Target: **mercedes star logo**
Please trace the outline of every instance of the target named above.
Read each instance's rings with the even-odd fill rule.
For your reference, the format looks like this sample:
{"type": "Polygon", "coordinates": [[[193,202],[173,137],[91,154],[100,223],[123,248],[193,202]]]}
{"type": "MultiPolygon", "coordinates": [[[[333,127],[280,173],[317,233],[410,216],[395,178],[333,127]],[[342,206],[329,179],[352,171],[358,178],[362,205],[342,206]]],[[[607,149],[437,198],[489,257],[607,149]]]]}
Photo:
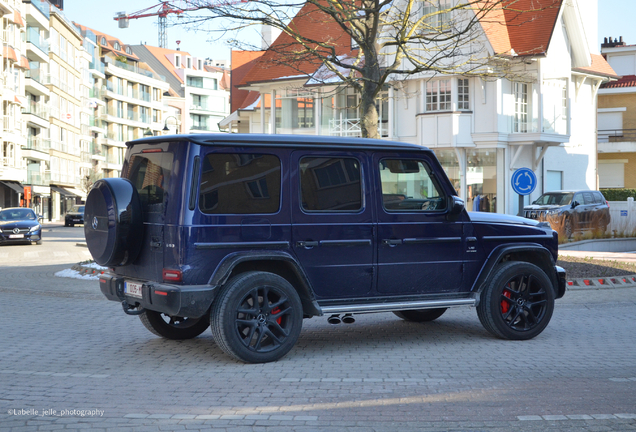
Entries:
{"type": "Polygon", "coordinates": [[[98,224],[98,220],[96,216],[93,219],[92,224],[92,228],[95,230],[97,230],[98,224]]]}
{"type": "Polygon", "coordinates": [[[13,233],[15,234],[19,234],[20,233],[20,229],[16,227],[16,228],[13,229],[13,233]]]}

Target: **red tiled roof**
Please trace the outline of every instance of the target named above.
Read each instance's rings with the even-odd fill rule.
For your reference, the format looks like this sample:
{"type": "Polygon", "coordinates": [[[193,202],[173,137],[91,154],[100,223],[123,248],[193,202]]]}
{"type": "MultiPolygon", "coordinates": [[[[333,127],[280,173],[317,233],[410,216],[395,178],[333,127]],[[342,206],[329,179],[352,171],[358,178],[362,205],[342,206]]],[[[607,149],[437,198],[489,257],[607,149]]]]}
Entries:
{"type": "MultiPolygon", "coordinates": [[[[270,81],[278,78],[310,74],[318,69],[323,63],[313,56],[299,56],[297,61],[290,61],[290,53],[304,51],[302,45],[298,43],[287,33],[282,32],[268,50],[264,53],[257,66],[253,68],[243,79],[240,83],[244,84],[270,81]]],[[[336,56],[351,53],[351,41],[349,35],[343,32],[338,23],[325,13],[321,12],[315,4],[306,3],[290,23],[289,27],[295,30],[302,29],[303,36],[307,39],[329,44],[333,47],[336,56]]],[[[233,79],[234,83],[240,82],[233,79]]]]}
{"type": "MultiPolygon", "coordinates": [[[[188,52],[157,47],[146,45],[144,45],[145,47],[166,69],[180,81],[183,82],[183,79],[176,73],[176,69],[186,69],[185,61],[180,62],[180,67],[178,68],[167,58],[167,55],[174,54],[179,54],[184,58],[191,55],[188,52]]],[[[195,70],[197,68],[193,67],[195,70]]]]}
{"type": "MultiPolygon", "coordinates": [[[[517,56],[538,55],[546,52],[553,32],[562,2],[562,0],[505,0],[503,8],[499,5],[495,6],[479,20],[496,54],[512,54],[511,49],[517,56]]],[[[485,0],[479,5],[483,8],[492,7],[494,0],[485,0]]]]}
{"type": "Polygon", "coordinates": [[[575,68],[572,70],[583,72],[604,76],[612,78],[619,78],[619,77],[603,56],[596,54],[591,55],[592,62],[591,66],[587,67],[583,67],[575,68]]]}
{"type": "Polygon", "coordinates": [[[602,85],[601,88],[619,88],[636,87],[636,75],[624,75],[617,81],[610,82],[602,85]]]}
{"type": "Polygon", "coordinates": [[[235,112],[237,109],[244,108],[252,104],[258,99],[259,93],[246,90],[242,90],[238,88],[243,79],[255,66],[260,58],[264,55],[264,51],[233,51],[231,53],[231,59],[232,71],[230,80],[231,82],[231,113],[235,112]]]}

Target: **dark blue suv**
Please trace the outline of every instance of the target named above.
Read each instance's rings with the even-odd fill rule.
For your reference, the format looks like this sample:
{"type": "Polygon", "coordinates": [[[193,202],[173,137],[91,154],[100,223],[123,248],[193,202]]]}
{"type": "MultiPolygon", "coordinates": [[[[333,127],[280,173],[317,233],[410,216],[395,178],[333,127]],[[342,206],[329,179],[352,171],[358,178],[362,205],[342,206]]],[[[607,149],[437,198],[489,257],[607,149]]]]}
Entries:
{"type": "Polygon", "coordinates": [[[170,339],[192,339],[210,327],[219,347],[234,358],[253,363],[278,360],[292,348],[300,334],[303,318],[328,315],[331,322],[353,322],[355,313],[392,312],[404,320],[423,322],[439,318],[449,306],[475,306],[484,328],[497,337],[518,340],[529,339],[541,333],[551,319],[555,299],[565,295],[565,271],[557,266],[557,235],[548,224],[508,215],[467,212],[432,151],[419,146],[379,140],[307,136],[219,134],[156,137],[129,142],[121,177],[97,181],[87,197],[85,233],[87,244],[96,262],[111,269],[100,278],[100,288],[108,299],[121,302],[126,313],[140,316],[142,322],[153,334],[170,339]]]}

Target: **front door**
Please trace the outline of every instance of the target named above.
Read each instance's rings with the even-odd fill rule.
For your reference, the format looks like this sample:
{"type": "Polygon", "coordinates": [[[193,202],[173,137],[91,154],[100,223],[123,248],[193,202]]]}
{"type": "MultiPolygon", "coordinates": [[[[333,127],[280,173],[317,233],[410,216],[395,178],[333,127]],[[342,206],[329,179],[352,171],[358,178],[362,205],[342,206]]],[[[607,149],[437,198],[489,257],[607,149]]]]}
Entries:
{"type": "Polygon", "coordinates": [[[294,250],[312,285],[318,299],[354,298],[367,295],[371,290],[373,282],[373,269],[374,247],[372,208],[370,204],[369,175],[366,166],[367,154],[359,152],[303,152],[294,152],[292,161],[292,243],[294,250]]]}
{"type": "Polygon", "coordinates": [[[434,174],[433,165],[442,170],[438,163],[426,156],[415,158],[405,158],[389,154],[376,154],[373,162],[378,169],[375,177],[381,196],[376,201],[378,220],[378,282],[377,289],[380,294],[394,295],[398,294],[409,295],[446,292],[456,292],[460,290],[464,270],[463,263],[465,245],[462,219],[454,220],[448,217],[449,207],[448,195],[452,193],[451,186],[446,179],[440,179],[434,174]]]}

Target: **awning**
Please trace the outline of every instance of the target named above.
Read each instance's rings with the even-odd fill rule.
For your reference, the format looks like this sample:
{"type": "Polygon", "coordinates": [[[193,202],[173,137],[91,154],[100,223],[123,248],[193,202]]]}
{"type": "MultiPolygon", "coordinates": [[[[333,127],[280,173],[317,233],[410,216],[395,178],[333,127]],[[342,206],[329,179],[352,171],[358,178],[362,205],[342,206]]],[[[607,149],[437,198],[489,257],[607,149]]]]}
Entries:
{"type": "Polygon", "coordinates": [[[84,192],[76,188],[66,187],[62,189],[64,189],[74,194],[79,197],[83,200],[85,200],[87,196],[86,192],[84,192]]]}
{"type": "Polygon", "coordinates": [[[61,187],[51,185],[50,187],[52,191],[58,192],[59,194],[64,196],[67,197],[75,197],[79,196],[61,187]]]}
{"type": "Polygon", "coordinates": [[[23,195],[24,191],[24,188],[19,182],[9,181],[1,181],[0,183],[1,183],[18,193],[23,195]]]}

